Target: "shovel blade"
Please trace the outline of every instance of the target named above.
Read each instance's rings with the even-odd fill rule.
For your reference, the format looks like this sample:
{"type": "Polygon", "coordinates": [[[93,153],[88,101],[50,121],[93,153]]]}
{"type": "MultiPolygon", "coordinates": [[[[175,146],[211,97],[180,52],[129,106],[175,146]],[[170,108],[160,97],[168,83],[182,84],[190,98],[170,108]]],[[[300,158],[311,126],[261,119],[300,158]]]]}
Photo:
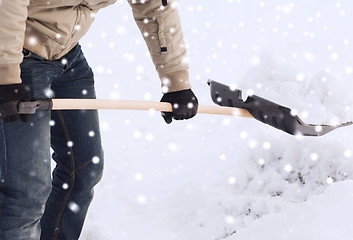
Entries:
{"type": "Polygon", "coordinates": [[[241,108],[248,110],[254,118],[264,123],[281,130],[292,135],[315,136],[321,136],[337,128],[350,125],[353,123],[349,122],[335,126],[325,125],[316,125],[304,123],[297,115],[293,115],[291,109],[255,95],[250,96],[244,101],[242,98],[242,91],[237,89],[232,89],[228,86],[209,79],[208,84],[210,87],[211,95],[213,102],[221,106],[241,108]]]}

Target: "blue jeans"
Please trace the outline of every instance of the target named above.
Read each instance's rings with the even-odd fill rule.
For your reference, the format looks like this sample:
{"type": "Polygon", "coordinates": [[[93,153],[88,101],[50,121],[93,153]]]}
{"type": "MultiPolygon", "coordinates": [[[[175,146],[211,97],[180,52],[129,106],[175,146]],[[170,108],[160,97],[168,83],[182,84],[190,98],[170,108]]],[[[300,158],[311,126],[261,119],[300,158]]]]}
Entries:
{"type": "MultiPolygon", "coordinates": [[[[8,240],[39,240],[66,239],[71,240],[78,239],[80,234],[89,205],[93,197],[93,188],[102,177],[103,165],[103,154],[101,143],[97,110],[66,110],[64,111],[41,111],[31,116],[30,121],[26,123],[19,121],[12,123],[6,123],[0,120],[0,240],[8,240]],[[57,162],[51,178],[51,169],[50,146],[53,150],[52,158],[57,162]]],[[[24,84],[29,87],[34,98],[47,98],[49,93],[54,98],[95,98],[94,82],[92,70],[88,65],[79,45],[77,46],[61,59],[54,61],[48,61],[24,49],[24,59],[21,65],[21,77],[24,84]]]]}

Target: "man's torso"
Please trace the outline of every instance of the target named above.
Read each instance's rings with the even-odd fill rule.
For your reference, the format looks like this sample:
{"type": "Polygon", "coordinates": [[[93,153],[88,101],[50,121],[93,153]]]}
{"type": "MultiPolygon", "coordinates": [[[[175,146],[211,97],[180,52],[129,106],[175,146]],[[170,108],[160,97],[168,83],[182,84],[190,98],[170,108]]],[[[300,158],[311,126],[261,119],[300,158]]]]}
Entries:
{"type": "Polygon", "coordinates": [[[100,9],[112,4],[117,0],[68,0],[64,1],[60,0],[31,0],[28,9],[28,18],[26,22],[26,30],[24,46],[27,49],[49,60],[54,60],[63,56],[73,48],[77,43],[87,32],[94,19],[94,15],[100,9]]]}

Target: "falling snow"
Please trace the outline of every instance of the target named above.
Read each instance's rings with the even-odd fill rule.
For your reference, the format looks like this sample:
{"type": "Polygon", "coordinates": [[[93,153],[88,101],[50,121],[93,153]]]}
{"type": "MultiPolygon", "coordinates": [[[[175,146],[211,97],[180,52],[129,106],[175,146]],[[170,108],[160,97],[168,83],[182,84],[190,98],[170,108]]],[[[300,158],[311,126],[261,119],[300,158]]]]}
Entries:
{"type": "Polygon", "coordinates": [[[52,128],[55,124],[55,121],[54,120],[50,120],[49,124],[52,128]]]}
{"type": "Polygon", "coordinates": [[[143,175],[140,173],[136,173],[135,176],[136,181],[141,181],[143,179],[143,175]]]}
{"type": "Polygon", "coordinates": [[[67,59],[63,58],[61,61],[62,64],[65,65],[68,63],[67,59]]]}
{"type": "Polygon", "coordinates": [[[100,158],[96,156],[95,155],[92,159],[92,161],[94,164],[98,164],[100,162],[100,158]]]}
{"type": "MultiPolygon", "coordinates": [[[[104,178],[98,186],[83,233],[83,239],[143,239],[148,236],[152,239],[220,239],[232,240],[265,239],[281,240],[286,239],[325,239],[333,233],[343,239],[353,239],[350,224],[352,217],[353,161],[351,144],[353,137],[352,126],[339,129],[323,137],[290,136],[253,119],[200,114],[190,121],[181,121],[166,125],[158,112],[152,109],[148,112],[103,110],[100,114],[101,128],[106,160],[104,178]]],[[[321,124],[339,124],[353,119],[351,90],[353,86],[352,45],[353,34],[348,23],[353,21],[353,3],[347,0],[336,2],[314,0],[308,1],[260,1],[230,0],[214,2],[197,0],[193,1],[179,0],[179,8],[188,56],[190,82],[201,104],[212,105],[206,80],[213,79],[231,86],[231,90],[242,89],[244,102],[253,93],[288,107],[306,123],[321,124]]],[[[118,1],[116,5],[106,9],[106,14],[98,15],[92,29],[81,43],[96,77],[97,95],[101,98],[158,101],[162,94],[169,91],[170,79],[159,80],[143,38],[153,38],[154,34],[144,31],[140,33],[125,1],[118,1]],[[112,23],[110,17],[118,18],[112,23]]],[[[165,29],[170,34],[175,34],[177,28],[165,29]]],[[[151,24],[151,19],[142,19],[142,24],[151,24]]],[[[89,131],[88,137],[96,137],[95,132],[89,131]]],[[[72,212],[79,207],[71,204],[72,212]]],[[[319,134],[323,127],[315,127],[319,134]]],[[[99,163],[99,158],[91,161],[99,163]]]]}
{"type": "Polygon", "coordinates": [[[28,40],[29,45],[33,45],[37,44],[38,41],[37,38],[33,37],[30,37],[28,40]]]}
{"type": "Polygon", "coordinates": [[[77,213],[80,211],[80,208],[78,204],[74,202],[69,202],[68,205],[68,207],[72,212],[77,213]]]}

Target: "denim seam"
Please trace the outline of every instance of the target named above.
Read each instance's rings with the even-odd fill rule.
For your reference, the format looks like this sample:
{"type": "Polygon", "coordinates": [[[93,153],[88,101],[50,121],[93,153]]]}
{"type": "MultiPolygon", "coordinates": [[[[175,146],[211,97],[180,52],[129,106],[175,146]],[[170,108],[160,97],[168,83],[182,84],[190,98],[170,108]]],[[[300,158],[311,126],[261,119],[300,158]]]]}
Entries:
{"type": "Polygon", "coordinates": [[[67,174],[71,175],[72,173],[73,172],[69,170],[69,169],[62,165],[62,164],[58,159],[57,161],[58,163],[60,168],[62,168],[67,174]]]}
{"type": "Polygon", "coordinates": [[[83,164],[76,168],[72,171],[71,171],[67,168],[61,164],[59,160],[57,160],[59,164],[60,167],[67,173],[71,175],[77,172],[82,169],[86,166],[92,162],[92,160],[90,160],[84,163],[83,164]]]}
{"type": "MultiPolygon", "coordinates": [[[[68,135],[66,127],[63,126],[63,124],[65,124],[61,114],[62,113],[58,113],[61,111],[57,111],[57,113],[59,117],[61,124],[65,133],[65,137],[67,141],[70,141],[70,139],[68,135]],[[66,133],[65,131],[66,128],[66,133]]],[[[61,159],[57,159],[57,162],[60,168],[61,168],[67,173],[70,175],[74,172],[68,168],[64,166],[60,160],[61,159]]],[[[71,155],[72,154],[72,150],[71,147],[69,147],[70,151],[71,155]]]]}
{"type": "MultiPolygon", "coordinates": [[[[71,177],[69,186],[69,190],[66,194],[59,213],[57,217],[54,231],[54,240],[55,240],[58,238],[59,232],[59,226],[63,212],[67,203],[69,197],[73,189],[75,180],[75,170],[74,172],[75,166],[73,152],[73,151],[72,147],[69,147],[70,151],[70,155],[72,172],[70,174],[71,177]]],[[[62,115],[61,112],[62,111],[57,111],[58,116],[60,120],[63,131],[64,129],[65,136],[67,141],[70,141],[69,133],[62,115]]]]}
{"type": "MultiPolygon", "coordinates": [[[[6,143],[5,135],[4,124],[3,119],[1,122],[0,120],[1,125],[1,129],[3,134],[3,140],[4,146],[6,146],[5,142],[6,143]]],[[[7,153],[6,151],[6,147],[4,147],[4,165],[6,165],[6,157],[7,153]]],[[[5,222],[6,221],[2,222],[1,226],[0,226],[2,230],[4,228],[5,222]]],[[[6,209],[7,204],[6,200],[4,198],[4,206],[6,209]]],[[[6,175],[6,170],[5,173],[6,175]]]]}

